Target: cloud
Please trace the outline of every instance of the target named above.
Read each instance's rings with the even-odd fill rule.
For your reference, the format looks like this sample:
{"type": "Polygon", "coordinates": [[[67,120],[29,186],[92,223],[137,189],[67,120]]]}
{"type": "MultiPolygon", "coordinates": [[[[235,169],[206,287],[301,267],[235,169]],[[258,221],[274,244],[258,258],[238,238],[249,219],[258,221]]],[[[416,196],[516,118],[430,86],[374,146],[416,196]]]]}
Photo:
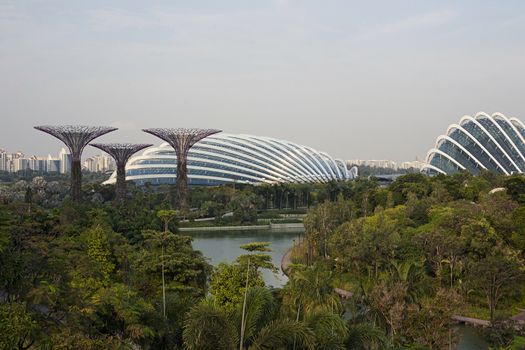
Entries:
{"type": "Polygon", "coordinates": [[[367,38],[377,36],[391,35],[400,33],[439,27],[447,24],[453,21],[459,16],[459,11],[452,9],[448,9],[446,10],[441,10],[409,17],[393,22],[384,24],[380,26],[369,28],[362,30],[362,36],[367,38]]]}
{"type": "Polygon", "coordinates": [[[88,21],[92,28],[99,30],[126,29],[142,29],[155,26],[155,22],[154,20],[143,15],[137,15],[129,12],[113,9],[110,10],[106,9],[100,9],[96,10],[88,11],[88,21]]]}
{"type": "Polygon", "coordinates": [[[0,3],[0,21],[16,21],[23,20],[27,18],[27,15],[21,11],[16,8],[13,3],[0,3]]]}

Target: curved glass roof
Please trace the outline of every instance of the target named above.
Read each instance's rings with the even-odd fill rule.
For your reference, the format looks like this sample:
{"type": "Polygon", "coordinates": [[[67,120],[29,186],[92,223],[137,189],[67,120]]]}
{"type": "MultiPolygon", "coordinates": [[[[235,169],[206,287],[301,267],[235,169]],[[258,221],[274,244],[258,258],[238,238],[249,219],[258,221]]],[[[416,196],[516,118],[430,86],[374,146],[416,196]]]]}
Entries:
{"type": "Polygon", "coordinates": [[[437,138],[435,147],[427,153],[426,164],[421,171],[431,174],[441,173],[446,174],[453,174],[462,170],[466,170],[476,174],[483,170],[487,170],[501,174],[524,173],[525,169],[525,127],[522,122],[515,118],[508,118],[500,113],[496,113],[491,116],[480,111],[475,117],[465,116],[458,123],[449,126],[445,135],[441,135],[437,138]]]}
{"type": "MultiPolygon", "coordinates": [[[[196,143],[188,155],[188,179],[190,185],[217,185],[231,183],[276,183],[291,182],[295,183],[340,181],[352,179],[358,175],[356,169],[347,169],[344,161],[333,158],[327,154],[292,142],[265,137],[249,135],[220,133],[208,137],[196,143]]],[[[171,146],[163,142],[160,146],[147,148],[142,154],[130,159],[126,167],[126,179],[135,181],[139,186],[146,183],[157,184],[165,184],[174,183],[176,178],[176,155],[171,146]]],[[[105,183],[113,183],[117,180],[115,172],[105,183]]]]}

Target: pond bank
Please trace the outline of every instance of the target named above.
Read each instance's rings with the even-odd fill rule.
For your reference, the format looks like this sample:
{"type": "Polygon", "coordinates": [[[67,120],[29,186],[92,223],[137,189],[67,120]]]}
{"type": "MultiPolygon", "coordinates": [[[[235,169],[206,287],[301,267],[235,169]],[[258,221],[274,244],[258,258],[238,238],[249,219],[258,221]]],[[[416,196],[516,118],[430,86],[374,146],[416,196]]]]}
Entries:
{"type": "Polygon", "coordinates": [[[304,225],[301,223],[268,223],[270,224],[258,225],[234,226],[218,226],[196,227],[183,227],[179,228],[179,232],[186,232],[209,231],[235,231],[258,230],[270,230],[293,229],[304,229],[304,225]]]}

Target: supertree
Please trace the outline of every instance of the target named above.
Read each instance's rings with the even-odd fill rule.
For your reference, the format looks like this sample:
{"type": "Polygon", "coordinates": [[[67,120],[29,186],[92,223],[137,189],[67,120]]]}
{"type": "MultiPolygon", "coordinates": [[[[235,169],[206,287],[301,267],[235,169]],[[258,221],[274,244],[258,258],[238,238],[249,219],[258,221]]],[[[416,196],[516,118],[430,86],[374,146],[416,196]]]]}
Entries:
{"type": "Polygon", "coordinates": [[[81,200],[81,156],[84,149],[87,144],[96,138],[107,133],[117,130],[118,129],[113,127],[91,126],[62,125],[60,126],[35,126],[34,128],[49,134],[61,140],[68,148],[71,154],[71,196],[73,200],[77,202],[81,200]]]}
{"type": "Polygon", "coordinates": [[[126,179],[125,166],[131,156],[135,153],[145,148],[152,146],[152,144],[142,144],[120,143],[108,143],[106,144],[96,143],[89,144],[107,153],[116,161],[116,198],[120,201],[124,199],[126,194],[126,179]]]}
{"type": "Polygon", "coordinates": [[[206,137],[222,131],[217,129],[205,129],[171,128],[150,128],[148,129],[143,129],[144,132],[149,133],[160,138],[170,144],[174,149],[177,157],[176,178],[176,186],[178,198],[178,207],[186,209],[188,205],[187,201],[188,195],[187,164],[187,160],[188,152],[194,144],[206,137]]]}

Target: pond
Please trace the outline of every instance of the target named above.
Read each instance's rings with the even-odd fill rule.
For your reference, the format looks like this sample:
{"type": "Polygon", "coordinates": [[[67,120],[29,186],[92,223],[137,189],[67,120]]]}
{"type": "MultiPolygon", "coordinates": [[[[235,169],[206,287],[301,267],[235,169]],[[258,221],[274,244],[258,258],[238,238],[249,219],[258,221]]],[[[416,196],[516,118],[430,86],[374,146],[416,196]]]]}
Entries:
{"type": "Polygon", "coordinates": [[[274,274],[268,270],[263,270],[263,277],[267,285],[277,287],[281,287],[286,283],[287,279],[280,269],[281,258],[292,245],[294,240],[298,238],[304,231],[303,229],[280,229],[278,230],[252,230],[240,231],[236,230],[226,231],[212,231],[184,232],[184,234],[193,237],[193,244],[194,248],[201,251],[203,255],[210,259],[210,263],[215,266],[222,262],[230,262],[235,261],[236,257],[247,252],[240,248],[240,245],[251,242],[271,242],[270,248],[273,250],[269,253],[275,266],[278,268],[278,273],[274,274]]]}
{"type": "Polygon", "coordinates": [[[488,343],[482,338],[477,329],[469,326],[462,325],[458,325],[457,328],[459,335],[460,340],[459,341],[457,349],[460,350],[485,350],[489,348],[488,343]]]}

